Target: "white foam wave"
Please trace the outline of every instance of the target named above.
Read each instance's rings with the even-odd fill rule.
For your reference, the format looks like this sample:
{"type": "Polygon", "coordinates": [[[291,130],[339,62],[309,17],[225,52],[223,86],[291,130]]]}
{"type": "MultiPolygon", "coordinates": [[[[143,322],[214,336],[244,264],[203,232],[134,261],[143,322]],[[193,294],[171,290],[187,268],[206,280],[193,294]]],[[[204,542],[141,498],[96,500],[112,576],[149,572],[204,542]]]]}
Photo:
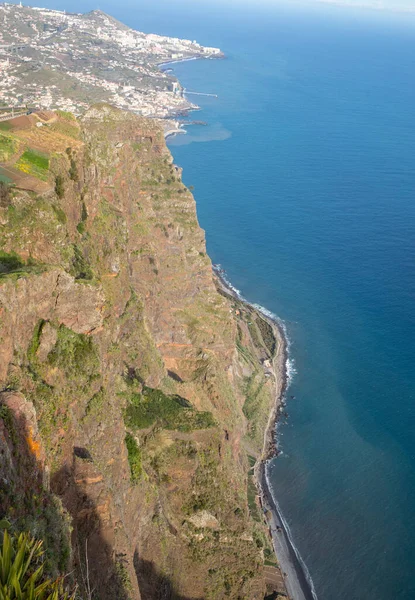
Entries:
{"type": "Polygon", "coordinates": [[[291,546],[300,565],[310,589],[312,595],[314,600],[318,600],[317,594],[314,585],[311,575],[305,563],[302,558],[300,553],[294,542],[290,528],[273,493],[273,489],[270,483],[268,475],[268,465],[265,469],[265,477],[267,484],[268,489],[272,496],[278,517],[291,546]]]}
{"type": "Polygon", "coordinates": [[[280,327],[283,333],[286,343],[287,358],[285,367],[286,369],[286,373],[287,383],[285,393],[290,386],[297,371],[295,367],[294,357],[290,356],[291,340],[289,336],[286,324],[282,319],[266,308],[256,303],[251,303],[242,295],[241,291],[230,282],[225,271],[219,263],[212,266],[215,273],[216,273],[226,286],[238,299],[249,304],[255,308],[256,310],[275,323],[280,327]]]}
{"type": "Polygon", "coordinates": [[[283,332],[284,337],[286,341],[287,360],[285,365],[287,382],[286,388],[285,392],[289,388],[297,371],[295,367],[295,363],[294,359],[290,354],[291,344],[291,340],[288,334],[286,323],[279,317],[264,307],[258,304],[252,304],[257,310],[263,314],[268,318],[273,321],[280,327],[283,332]]]}
{"type": "Polygon", "coordinates": [[[294,378],[294,376],[297,372],[294,359],[290,354],[291,346],[291,340],[288,331],[286,323],[275,314],[263,306],[259,304],[253,304],[252,306],[269,319],[278,325],[282,331],[284,336],[286,345],[287,353],[287,359],[285,363],[285,375],[287,379],[287,383],[285,391],[286,393],[294,378]]]}
{"type": "MultiPolygon", "coordinates": [[[[295,545],[289,526],[282,513],[278,503],[273,493],[268,476],[269,465],[273,468],[273,463],[267,463],[265,470],[265,476],[268,489],[272,496],[276,508],[277,514],[294,553],[303,572],[314,600],[318,600],[313,581],[309,571],[301,556],[299,551],[295,545]]],[[[287,355],[286,366],[286,374],[287,382],[286,391],[291,384],[294,377],[297,372],[294,359],[290,355],[291,342],[285,322],[276,315],[261,305],[254,303],[251,305],[269,319],[276,323],[282,329],[286,342],[287,355]]],[[[232,285],[221,265],[213,265],[213,269],[229,290],[240,300],[250,304],[242,294],[241,291],[232,285]]],[[[283,454],[279,447],[279,437],[284,434],[278,430],[280,422],[278,419],[275,425],[276,437],[276,442],[279,454],[283,454]]]]}
{"type": "Polygon", "coordinates": [[[242,301],[247,302],[247,301],[243,296],[240,290],[235,287],[229,280],[226,273],[222,267],[221,264],[216,264],[212,266],[214,271],[231,291],[236,295],[238,299],[242,301]]]}
{"type": "Polygon", "coordinates": [[[294,377],[297,373],[297,372],[294,359],[292,357],[288,357],[286,363],[287,388],[288,389],[292,382],[294,377]]]}
{"type": "Polygon", "coordinates": [[[169,65],[183,63],[193,61],[199,59],[196,57],[192,57],[190,58],[186,58],[178,60],[173,60],[162,63],[161,63],[158,65],[159,69],[163,69],[164,67],[168,67],[169,65]]]}

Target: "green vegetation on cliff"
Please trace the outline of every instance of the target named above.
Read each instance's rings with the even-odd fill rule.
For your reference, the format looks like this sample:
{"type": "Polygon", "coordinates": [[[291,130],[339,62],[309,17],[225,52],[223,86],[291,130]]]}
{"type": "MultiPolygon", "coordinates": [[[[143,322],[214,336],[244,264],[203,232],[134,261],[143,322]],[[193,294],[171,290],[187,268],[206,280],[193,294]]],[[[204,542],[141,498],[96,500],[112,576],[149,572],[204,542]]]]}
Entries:
{"type": "Polygon", "coordinates": [[[215,422],[211,413],[206,411],[202,412],[197,411],[192,407],[191,403],[184,398],[178,395],[167,395],[160,390],[151,388],[144,386],[141,393],[131,393],[125,413],[126,426],[136,429],[145,429],[155,424],[166,429],[171,429],[186,432],[198,429],[213,427],[215,422]]]}
{"type": "Polygon", "coordinates": [[[82,386],[85,387],[89,385],[91,381],[99,378],[99,360],[97,351],[92,338],[85,335],[76,333],[62,324],[57,331],[57,340],[55,345],[48,355],[47,359],[49,364],[53,367],[59,368],[63,370],[68,381],[76,382],[76,387],[82,386]]]}
{"type": "Polygon", "coordinates": [[[42,266],[38,264],[32,259],[25,261],[14,252],[8,253],[0,250],[0,279],[9,276],[15,279],[31,273],[35,273],[39,274],[42,270],[42,266]]]}
{"type": "Polygon", "coordinates": [[[131,481],[134,485],[141,477],[142,473],[142,469],[141,452],[135,439],[131,434],[127,433],[125,439],[128,455],[128,459],[131,471],[131,481]]]}
{"type": "Polygon", "coordinates": [[[31,191],[21,189],[19,179],[7,202],[0,203],[0,336],[2,340],[0,374],[7,407],[0,411],[0,449],[9,462],[7,490],[0,482],[1,499],[20,530],[32,531],[44,540],[49,572],[73,571],[83,597],[89,597],[85,574],[88,563],[91,588],[100,599],[153,597],[163,588],[173,597],[262,600],[265,592],[264,557],[269,551],[245,450],[258,454],[274,391],[264,365],[276,352],[272,329],[251,310],[246,310],[216,290],[192,195],[186,190],[166,148],[162,132],[155,123],[101,104],[88,110],[81,122],[61,113],[50,126],[11,132],[18,148],[15,163],[27,147],[37,147],[44,156],[26,155],[33,173],[48,169],[47,181],[25,177],[23,182],[31,191]],[[13,433],[6,414],[16,417],[13,433]]]}
{"type": "Polygon", "coordinates": [[[97,349],[92,338],[78,333],[62,325],[57,328],[48,323],[48,332],[54,342],[45,359],[40,360],[38,352],[46,322],[41,320],[36,325],[26,354],[29,362],[28,369],[23,371],[18,383],[18,390],[28,386],[27,395],[32,399],[38,414],[39,427],[44,439],[45,444],[52,456],[61,451],[60,445],[56,439],[56,427],[66,427],[69,419],[69,406],[72,395],[79,401],[93,395],[94,385],[100,378],[100,363],[97,349]]]}
{"type": "Polygon", "coordinates": [[[12,137],[0,134],[0,161],[7,161],[12,154],[17,151],[17,143],[12,137]]]}
{"type": "Polygon", "coordinates": [[[25,173],[37,177],[42,180],[47,180],[49,168],[49,158],[41,152],[31,149],[26,149],[16,164],[16,168],[25,173]]]}

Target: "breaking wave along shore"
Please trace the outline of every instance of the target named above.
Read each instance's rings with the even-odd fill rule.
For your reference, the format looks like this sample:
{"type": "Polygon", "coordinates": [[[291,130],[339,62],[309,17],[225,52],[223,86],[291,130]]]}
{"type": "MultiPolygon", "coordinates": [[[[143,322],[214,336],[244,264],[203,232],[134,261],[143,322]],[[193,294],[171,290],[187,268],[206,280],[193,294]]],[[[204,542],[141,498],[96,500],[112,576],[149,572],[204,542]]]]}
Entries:
{"type": "Polygon", "coordinates": [[[290,356],[290,342],[285,323],[273,313],[260,305],[250,302],[244,298],[240,291],[232,285],[221,265],[213,265],[214,272],[221,286],[227,293],[258,311],[271,325],[279,342],[280,349],[274,359],[273,369],[276,386],[276,398],[270,414],[268,425],[264,435],[264,444],[262,453],[255,466],[255,478],[259,493],[264,514],[273,542],[275,552],[284,577],[287,590],[292,600],[318,600],[312,579],[307,567],[294,543],[289,526],[282,513],[269,481],[269,461],[278,454],[278,446],[277,427],[281,411],[285,405],[286,392],[295,374],[294,360],[290,356]]]}

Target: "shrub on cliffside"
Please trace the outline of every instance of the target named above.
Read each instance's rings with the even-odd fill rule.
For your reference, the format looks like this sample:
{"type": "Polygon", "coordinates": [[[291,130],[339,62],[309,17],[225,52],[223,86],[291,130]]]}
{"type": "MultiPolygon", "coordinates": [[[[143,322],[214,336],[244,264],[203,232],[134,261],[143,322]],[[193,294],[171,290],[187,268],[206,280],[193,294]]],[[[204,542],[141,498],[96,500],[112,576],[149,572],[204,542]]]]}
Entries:
{"type": "Polygon", "coordinates": [[[61,175],[57,175],[55,179],[55,192],[58,197],[58,198],[62,198],[64,195],[64,180],[62,176],[61,175]]]}
{"type": "Polygon", "coordinates": [[[11,199],[10,190],[10,186],[5,183],[6,182],[0,181],[0,207],[8,207],[10,203],[11,199]]]}

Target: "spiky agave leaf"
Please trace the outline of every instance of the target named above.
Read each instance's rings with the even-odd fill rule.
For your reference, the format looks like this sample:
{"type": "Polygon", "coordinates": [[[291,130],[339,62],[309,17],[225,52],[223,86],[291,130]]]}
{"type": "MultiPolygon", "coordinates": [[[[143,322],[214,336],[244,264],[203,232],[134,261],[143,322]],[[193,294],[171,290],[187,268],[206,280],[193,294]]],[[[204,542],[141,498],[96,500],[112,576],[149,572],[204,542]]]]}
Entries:
{"type": "Polygon", "coordinates": [[[42,541],[36,540],[27,533],[15,534],[9,534],[7,527],[0,527],[0,529],[4,529],[2,545],[0,549],[0,600],[73,600],[73,596],[64,591],[63,579],[59,578],[54,581],[43,578],[43,554],[42,541]]]}

